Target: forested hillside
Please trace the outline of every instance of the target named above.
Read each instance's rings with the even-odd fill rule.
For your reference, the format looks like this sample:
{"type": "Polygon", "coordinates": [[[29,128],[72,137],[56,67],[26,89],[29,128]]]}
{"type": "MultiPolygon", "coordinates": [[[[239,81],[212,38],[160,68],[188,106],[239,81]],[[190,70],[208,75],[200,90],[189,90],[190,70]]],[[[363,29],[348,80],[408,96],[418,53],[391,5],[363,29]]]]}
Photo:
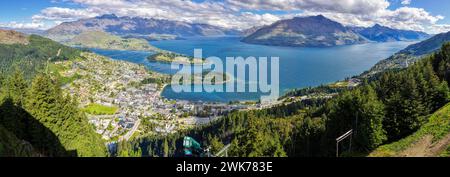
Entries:
{"type": "Polygon", "coordinates": [[[104,143],[99,135],[95,133],[84,114],[79,110],[77,100],[68,95],[64,94],[56,77],[49,73],[45,73],[46,63],[61,60],[74,59],[80,56],[80,51],[62,45],[45,38],[33,35],[28,38],[29,43],[0,44],[0,58],[2,74],[0,76],[0,156],[106,156],[106,149],[104,143]]]}
{"type": "Polygon", "coordinates": [[[329,100],[308,100],[287,105],[259,111],[235,112],[228,115],[224,118],[209,125],[192,131],[177,134],[167,137],[148,137],[137,139],[130,143],[124,142],[120,144],[116,155],[121,156],[182,156],[182,138],[187,135],[194,137],[204,145],[211,146],[214,153],[225,144],[232,144],[229,155],[246,157],[265,156],[336,156],[336,138],[351,129],[354,130],[352,150],[345,142],[342,146],[340,153],[346,155],[366,155],[381,145],[400,140],[412,134],[418,130],[431,118],[429,116],[449,102],[450,62],[450,44],[445,44],[440,51],[433,55],[424,58],[409,68],[399,71],[390,71],[382,74],[373,80],[364,82],[361,86],[341,93],[337,96],[329,100]]]}
{"type": "MultiPolygon", "coordinates": [[[[30,144],[33,148],[35,153],[37,153],[41,156],[106,156],[106,152],[104,144],[99,135],[95,133],[93,128],[88,122],[84,114],[79,110],[77,101],[69,95],[64,95],[58,83],[52,79],[51,75],[39,74],[33,79],[31,85],[26,82],[21,71],[16,70],[14,74],[2,80],[0,99],[0,126],[5,128],[9,132],[18,139],[30,144]]],[[[12,145],[6,141],[0,141],[1,146],[7,148],[12,145]]],[[[11,154],[0,152],[0,154],[7,156],[14,156],[18,154],[11,154]]]]}
{"type": "Polygon", "coordinates": [[[24,75],[27,80],[32,78],[39,72],[44,72],[47,62],[53,62],[61,60],[72,59],[80,56],[80,51],[63,45],[46,38],[41,37],[36,35],[26,36],[25,35],[15,32],[13,33],[17,35],[0,35],[0,73],[4,73],[1,75],[8,75],[14,71],[14,69],[18,69],[24,72],[24,75]],[[23,36],[19,42],[15,36],[23,36]]]}

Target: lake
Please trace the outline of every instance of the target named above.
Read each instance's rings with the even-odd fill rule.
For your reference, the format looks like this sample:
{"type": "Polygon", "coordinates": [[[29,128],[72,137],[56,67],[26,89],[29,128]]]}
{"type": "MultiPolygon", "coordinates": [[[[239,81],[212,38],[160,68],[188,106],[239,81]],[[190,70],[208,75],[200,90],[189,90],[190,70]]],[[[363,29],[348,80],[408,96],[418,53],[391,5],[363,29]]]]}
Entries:
{"type": "MultiPolygon", "coordinates": [[[[185,40],[175,40],[151,42],[152,45],[162,49],[188,55],[193,56],[194,49],[203,49],[203,57],[216,56],[224,60],[227,57],[247,57],[251,56],[258,57],[280,57],[280,90],[282,94],[294,89],[320,85],[330,83],[360,74],[369,69],[379,61],[388,57],[411,44],[415,42],[403,42],[371,43],[358,45],[342,46],[326,48],[308,48],[267,46],[247,44],[240,42],[240,37],[200,37],[196,38],[188,38],[185,40]]],[[[257,100],[262,96],[258,93],[175,93],[170,86],[163,91],[162,95],[167,98],[195,101],[202,101],[221,102],[238,101],[257,100]]],[[[146,57],[152,53],[145,52],[97,50],[93,49],[94,52],[116,59],[123,60],[145,65],[151,70],[163,73],[172,74],[176,72],[170,68],[170,64],[151,62],[147,61],[146,57]]]]}

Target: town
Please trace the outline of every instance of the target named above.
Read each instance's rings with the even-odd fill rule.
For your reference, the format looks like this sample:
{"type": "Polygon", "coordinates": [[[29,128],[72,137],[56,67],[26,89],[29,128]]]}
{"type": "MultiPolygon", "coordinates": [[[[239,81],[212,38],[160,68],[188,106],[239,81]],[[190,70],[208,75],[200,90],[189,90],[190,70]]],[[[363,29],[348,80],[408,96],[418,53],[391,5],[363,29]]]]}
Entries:
{"type": "Polygon", "coordinates": [[[212,103],[194,102],[178,100],[169,100],[160,96],[165,86],[165,82],[170,76],[152,72],[143,66],[123,61],[117,61],[91,53],[82,53],[83,59],[55,63],[62,78],[70,81],[63,86],[63,89],[76,97],[79,101],[82,109],[88,116],[90,123],[95,126],[96,132],[102,135],[103,139],[112,142],[122,141],[132,139],[133,137],[147,135],[165,135],[169,134],[198,125],[208,124],[228,112],[235,110],[256,109],[258,104],[251,104],[235,103],[231,104],[221,103],[212,103]]]}

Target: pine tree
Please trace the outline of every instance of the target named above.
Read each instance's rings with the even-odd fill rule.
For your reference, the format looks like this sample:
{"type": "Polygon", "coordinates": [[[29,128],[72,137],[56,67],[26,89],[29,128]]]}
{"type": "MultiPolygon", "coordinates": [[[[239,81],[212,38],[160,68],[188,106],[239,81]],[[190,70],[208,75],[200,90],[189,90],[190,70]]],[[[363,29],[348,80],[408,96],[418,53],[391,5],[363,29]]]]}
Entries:
{"type": "Polygon", "coordinates": [[[27,84],[24,78],[23,79],[23,74],[20,70],[16,69],[14,73],[7,78],[5,82],[5,86],[3,87],[3,91],[7,99],[2,103],[2,110],[0,110],[0,123],[10,131],[14,133],[17,137],[22,138],[27,138],[26,128],[27,126],[26,117],[27,119],[27,114],[21,107],[24,101],[25,94],[27,90],[27,84]]]}
{"type": "Polygon", "coordinates": [[[404,84],[401,88],[402,100],[399,104],[402,106],[400,123],[400,127],[401,133],[397,136],[404,137],[412,133],[418,129],[424,122],[423,116],[427,114],[425,105],[422,101],[423,99],[422,94],[418,88],[418,85],[415,77],[409,72],[404,78],[404,84]]]}
{"type": "Polygon", "coordinates": [[[246,131],[244,136],[241,141],[244,142],[243,149],[244,147],[245,156],[252,157],[259,157],[264,155],[263,149],[262,144],[263,146],[263,134],[259,131],[261,127],[259,126],[257,118],[252,114],[251,113],[248,117],[248,130],[246,131]]]}
{"type": "Polygon", "coordinates": [[[27,94],[25,105],[26,110],[38,121],[33,124],[43,124],[41,125],[30,125],[30,132],[33,136],[34,143],[39,144],[42,149],[48,149],[51,156],[71,156],[76,155],[81,156],[106,156],[106,149],[100,136],[94,132],[93,127],[89,125],[86,117],[78,108],[78,104],[76,100],[71,98],[69,95],[63,96],[62,91],[56,83],[47,75],[40,74],[34,79],[30,88],[27,94]],[[77,151],[75,154],[71,151],[77,151]]]}
{"type": "Polygon", "coordinates": [[[387,139],[385,130],[383,128],[384,111],[384,107],[383,103],[379,101],[374,89],[369,85],[362,88],[362,94],[358,98],[358,120],[356,127],[355,136],[355,143],[360,150],[366,152],[374,149],[383,143],[387,139]]]}
{"type": "Polygon", "coordinates": [[[33,81],[29,91],[27,95],[27,101],[25,105],[30,114],[31,114],[39,121],[50,128],[53,128],[54,119],[59,109],[57,100],[60,95],[56,91],[51,80],[48,76],[44,75],[38,75],[33,81]]]}
{"type": "Polygon", "coordinates": [[[13,102],[18,106],[22,106],[26,93],[28,85],[24,78],[23,72],[22,72],[17,68],[16,68],[13,74],[8,78],[7,83],[6,90],[7,88],[7,96],[12,99],[13,102]]]}

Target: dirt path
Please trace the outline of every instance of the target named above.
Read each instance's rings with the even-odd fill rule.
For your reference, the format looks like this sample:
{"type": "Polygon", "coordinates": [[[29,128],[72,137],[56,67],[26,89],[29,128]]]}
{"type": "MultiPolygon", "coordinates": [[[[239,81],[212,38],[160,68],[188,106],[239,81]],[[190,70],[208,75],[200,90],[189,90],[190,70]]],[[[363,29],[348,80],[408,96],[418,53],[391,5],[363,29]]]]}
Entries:
{"type": "Polygon", "coordinates": [[[447,149],[450,145],[450,134],[449,134],[441,140],[436,143],[432,146],[430,150],[430,154],[433,156],[437,156],[447,149]]]}
{"type": "Polygon", "coordinates": [[[433,143],[433,136],[431,135],[427,135],[417,142],[413,144],[413,146],[407,149],[400,153],[401,158],[402,157],[435,157],[442,153],[450,144],[450,134],[449,134],[442,139],[438,141],[433,143]]]}

